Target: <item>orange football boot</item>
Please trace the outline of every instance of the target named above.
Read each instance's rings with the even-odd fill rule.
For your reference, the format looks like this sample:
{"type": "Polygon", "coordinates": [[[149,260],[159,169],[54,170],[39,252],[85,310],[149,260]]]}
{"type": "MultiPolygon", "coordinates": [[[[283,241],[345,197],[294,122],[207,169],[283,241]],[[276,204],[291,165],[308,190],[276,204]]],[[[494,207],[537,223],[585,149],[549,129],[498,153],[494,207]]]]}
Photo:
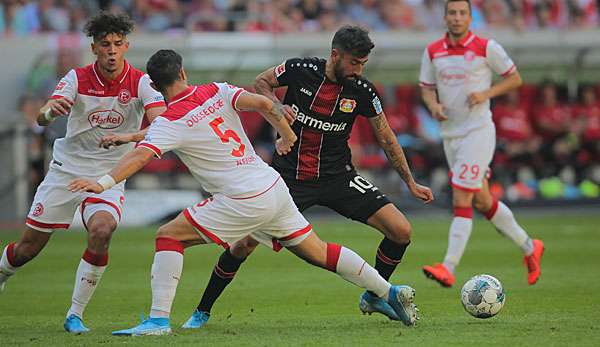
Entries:
{"type": "Polygon", "coordinates": [[[528,283],[531,285],[535,284],[538,280],[541,274],[541,267],[540,262],[545,249],[542,241],[534,238],[533,242],[534,250],[532,254],[524,257],[524,264],[526,265],[528,272],[528,283]]]}
{"type": "Polygon", "coordinates": [[[433,266],[429,266],[427,265],[423,267],[423,272],[427,277],[436,281],[441,285],[445,287],[451,287],[455,282],[455,277],[443,264],[437,263],[433,266]]]}

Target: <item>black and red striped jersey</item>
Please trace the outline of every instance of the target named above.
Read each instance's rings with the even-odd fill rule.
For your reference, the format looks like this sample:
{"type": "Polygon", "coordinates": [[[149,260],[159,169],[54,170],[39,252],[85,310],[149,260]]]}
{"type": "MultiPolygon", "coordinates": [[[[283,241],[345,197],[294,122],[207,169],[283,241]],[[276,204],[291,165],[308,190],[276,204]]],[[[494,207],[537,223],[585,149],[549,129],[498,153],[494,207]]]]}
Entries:
{"type": "Polygon", "coordinates": [[[299,140],[287,155],[281,156],[275,153],[272,164],[285,178],[293,178],[299,180],[313,180],[330,178],[353,169],[348,141],[354,121],[357,116],[374,117],[382,112],[382,105],[374,85],[363,78],[336,83],[327,78],[325,72],[326,60],[318,58],[292,58],[275,67],[274,71],[280,86],[288,86],[283,103],[291,106],[296,116],[296,121],[291,125],[299,140]]]}

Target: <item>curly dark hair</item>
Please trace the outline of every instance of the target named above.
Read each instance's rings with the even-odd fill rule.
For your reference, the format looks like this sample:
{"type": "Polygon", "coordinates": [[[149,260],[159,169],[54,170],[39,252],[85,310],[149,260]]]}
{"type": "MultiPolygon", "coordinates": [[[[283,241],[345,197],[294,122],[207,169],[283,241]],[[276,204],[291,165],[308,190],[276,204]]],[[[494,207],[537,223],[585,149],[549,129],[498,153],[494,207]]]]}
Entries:
{"type": "Polygon", "coordinates": [[[134,22],[125,14],[115,14],[108,12],[102,11],[87,22],[84,28],[84,31],[87,36],[92,37],[96,41],[101,39],[112,33],[125,36],[132,32],[134,28],[134,22]]]}
{"type": "Polygon", "coordinates": [[[338,30],[335,34],[332,41],[332,49],[337,49],[347,53],[349,53],[358,58],[362,58],[368,55],[375,46],[369,36],[369,32],[365,29],[359,26],[345,25],[338,30]]]}

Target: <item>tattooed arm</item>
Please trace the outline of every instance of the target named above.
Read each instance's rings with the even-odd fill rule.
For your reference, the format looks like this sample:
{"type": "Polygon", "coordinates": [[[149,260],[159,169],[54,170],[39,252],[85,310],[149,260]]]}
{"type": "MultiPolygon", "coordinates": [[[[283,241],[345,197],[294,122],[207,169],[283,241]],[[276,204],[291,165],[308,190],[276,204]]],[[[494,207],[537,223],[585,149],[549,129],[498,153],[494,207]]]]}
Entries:
{"type": "Polygon", "coordinates": [[[383,112],[380,113],[380,114],[369,119],[370,124],[381,148],[384,150],[390,164],[398,173],[405,183],[413,196],[424,201],[426,203],[433,201],[433,196],[431,190],[427,187],[417,184],[412,176],[408,163],[402,148],[398,142],[395,135],[391,129],[383,112]]]}

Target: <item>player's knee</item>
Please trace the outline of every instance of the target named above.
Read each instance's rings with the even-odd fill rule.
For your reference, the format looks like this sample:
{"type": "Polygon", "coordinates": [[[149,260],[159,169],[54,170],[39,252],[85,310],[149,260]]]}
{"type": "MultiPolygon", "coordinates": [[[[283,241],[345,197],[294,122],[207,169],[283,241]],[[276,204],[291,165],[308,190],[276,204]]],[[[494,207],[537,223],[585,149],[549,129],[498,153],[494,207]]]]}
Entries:
{"type": "Polygon", "coordinates": [[[176,232],[175,228],[169,223],[166,224],[159,227],[156,233],[156,238],[164,237],[168,237],[172,238],[175,236],[176,232]]]}
{"type": "Polygon", "coordinates": [[[116,228],[117,224],[115,220],[102,219],[104,220],[99,220],[88,226],[88,231],[90,235],[90,239],[98,243],[105,244],[109,242],[113,232],[116,228]]]}
{"type": "Polygon", "coordinates": [[[390,235],[392,237],[388,237],[393,241],[400,244],[406,244],[410,242],[411,238],[412,230],[412,226],[408,220],[404,219],[396,222],[391,226],[390,235]]]}
{"type": "Polygon", "coordinates": [[[473,207],[478,211],[481,213],[485,213],[489,211],[493,203],[493,199],[486,199],[478,198],[476,197],[473,202],[473,207]]]}
{"type": "Polygon", "coordinates": [[[238,259],[244,259],[248,257],[256,248],[258,246],[258,242],[251,238],[246,238],[235,243],[230,247],[230,251],[232,255],[238,259]]]}

